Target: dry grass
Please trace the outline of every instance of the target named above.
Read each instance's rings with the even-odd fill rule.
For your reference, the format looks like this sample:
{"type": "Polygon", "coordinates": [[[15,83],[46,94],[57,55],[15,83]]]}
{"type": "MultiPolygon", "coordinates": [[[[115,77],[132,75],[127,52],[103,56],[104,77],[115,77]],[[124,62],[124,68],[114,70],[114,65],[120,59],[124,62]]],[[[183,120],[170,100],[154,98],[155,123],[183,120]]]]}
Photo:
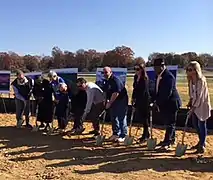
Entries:
{"type": "MultiPolygon", "coordinates": [[[[15,123],[15,115],[1,114],[0,119],[0,179],[22,180],[27,179],[32,180],[41,179],[86,180],[108,180],[127,180],[131,179],[137,180],[164,179],[169,180],[174,179],[178,180],[185,179],[195,180],[200,179],[213,179],[213,163],[203,164],[197,164],[195,159],[197,156],[193,154],[193,151],[187,151],[186,157],[178,158],[174,157],[174,149],[168,152],[152,151],[154,152],[147,151],[146,145],[137,145],[135,144],[130,147],[125,147],[122,145],[107,143],[102,147],[96,147],[93,141],[88,139],[89,135],[86,134],[91,128],[91,123],[85,123],[86,131],[84,135],[71,137],[59,135],[46,136],[41,132],[31,132],[25,129],[17,129],[14,127],[15,123]]],[[[212,160],[213,154],[213,137],[212,135],[207,138],[207,151],[205,155],[206,159],[212,160]]],[[[186,137],[186,141],[190,146],[196,144],[197,138],[194,133],[187,133],[186,137]]],[[[157,137],[158,141],[162,140],[164,135],[164,131],[154,128],[154,137],[157,137]]],[[[111,128],[108,124],[104,129],[104,133],[109,137],[111,134],[111,128]]],[[[181,131],[177,132],[178,141],[180,141],[181,135],[181,131]]],[[[133,127],[133,133],[134,135],[137,127],[133,127]]],[[[141,135],[140,131],[137,138],[141,135]]],[[[71,123],[68,129],[71,129],[71,123]]]]}

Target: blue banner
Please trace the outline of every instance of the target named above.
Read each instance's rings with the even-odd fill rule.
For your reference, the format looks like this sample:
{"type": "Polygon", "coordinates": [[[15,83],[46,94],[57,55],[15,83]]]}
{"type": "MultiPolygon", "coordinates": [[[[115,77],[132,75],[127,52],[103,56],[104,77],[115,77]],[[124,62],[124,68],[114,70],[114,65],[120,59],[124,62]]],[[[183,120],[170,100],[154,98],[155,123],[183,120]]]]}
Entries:
{"type": "Polygon", "coordinates": [[[9,71],[0,71],[0,94],[2,93],[6,93],[6,94],[10,93],[10,78],[11,72],[9,71]]]}
{"type": "Polygon", "coordinates": [[[29,73],[25,73],[25,76],[34,80],[38,79],[42,74],[42,72],[31,72],[29,73]]]}

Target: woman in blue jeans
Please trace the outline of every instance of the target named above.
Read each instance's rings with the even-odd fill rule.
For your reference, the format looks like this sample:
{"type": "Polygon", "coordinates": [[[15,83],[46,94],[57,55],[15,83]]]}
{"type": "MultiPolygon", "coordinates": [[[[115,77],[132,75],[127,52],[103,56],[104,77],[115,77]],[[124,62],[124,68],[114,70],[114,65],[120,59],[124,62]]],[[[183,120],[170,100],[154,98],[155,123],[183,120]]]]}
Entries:
{"type": "Polygon", "coordinates": [[[207,121],[211,115],[211,107],[210,100],[207,83],[206,79],[202,72],[200,65],[197,61],[191,61],[187,67],[186,71],[188,80],[189,92],[190,100],[187,106],[190,108],[189,115],[192,118],[193,124],[198,134],[199,140],[199,142],[194,146],[190,149],[194,149],[198,150],[195,152],[200,153],[204,153],[205,149],[205,145],[207,133],[207,126],[206,128],[207,121]]]}

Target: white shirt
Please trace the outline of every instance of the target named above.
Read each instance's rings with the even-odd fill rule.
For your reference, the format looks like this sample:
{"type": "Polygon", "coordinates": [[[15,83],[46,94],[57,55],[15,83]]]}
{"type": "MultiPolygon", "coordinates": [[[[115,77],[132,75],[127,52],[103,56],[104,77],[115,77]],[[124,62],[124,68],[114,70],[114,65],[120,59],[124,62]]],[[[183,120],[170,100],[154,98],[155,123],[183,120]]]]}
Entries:
{"type": "Polygon", "coordinates": [[[158,89],[160,81],[162,78],[163,77],[161,77],[166,68],[158,75],[156,82],[156,95],[158,93],[158,89]]]}
{"type": "Polygon", "coordinates": [[[90,112],[92,105],[92,104],[96,104],[100,103],[104,101],[104,94],[102,90],[99,86],[92,82],[88,82],[87,85],[86,94],[87,92],[87,103],[84,111],[86,114],[90,112]]]}

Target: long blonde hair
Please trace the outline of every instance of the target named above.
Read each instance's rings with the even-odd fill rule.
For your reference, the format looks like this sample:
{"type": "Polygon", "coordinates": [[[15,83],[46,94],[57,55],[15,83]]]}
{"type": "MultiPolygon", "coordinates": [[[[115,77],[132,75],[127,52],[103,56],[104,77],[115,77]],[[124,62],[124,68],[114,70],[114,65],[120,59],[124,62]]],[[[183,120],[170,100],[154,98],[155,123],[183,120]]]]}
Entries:
{"type": "Polygon", "coordinates": [[[197,75],[198,80],[199,79],[202,79],[203,77],[203,75],[201,67],[199,62],[195,61],[191,61],[188,66],[188,67],[192,67],[195,71],[197,75]]]}
{"type": "MultiPolygon", "coordinates": [[[[195,61],[191,61],[187,66],[187,68],[192,67],[196,73],[197,77],[197,81],[200,81],[198,80],[202,81],[206,81],[206,79],[202,72],[201,66],[200,66],[199,62],[195,61]]],[[[189,95],[191,91],[191,87],[192,83],[191,79],[187,76],[188,83],[189,95]]]]}

